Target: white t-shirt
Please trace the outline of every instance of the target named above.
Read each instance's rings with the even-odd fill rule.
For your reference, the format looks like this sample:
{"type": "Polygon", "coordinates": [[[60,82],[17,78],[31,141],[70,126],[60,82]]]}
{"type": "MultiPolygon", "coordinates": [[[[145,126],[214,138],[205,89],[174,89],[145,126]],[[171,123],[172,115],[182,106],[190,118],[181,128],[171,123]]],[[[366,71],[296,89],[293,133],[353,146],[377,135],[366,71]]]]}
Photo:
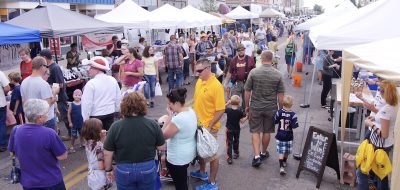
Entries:
{"type": "Polygon", "coordinates": [[[383,119],[388,120],[390,121],[389,128],[389,135],[387,139],[385,139],[384,148],[394,145],[394,133],[397,111],[395,107],[388,104],[386,104],[381,108],[375,116],[375,124],[377,128],[381,128],[380,120],[383,119]]]}
{"type": "MultiPolygon", "coordinates": [[[[377,110],[379,110],[384,106],[386,105],[386,102],[381,95],[379,90],[377,90],[376,95],[375,95],[373,103],[375,108],[377,108],[377,110]]],[[[373,112],[372,113],[371,111],[370,116],[374,116],[377,114],[373,112]]]]}
{"type": "Polygon", "coordinates": [[[255,37],[256,35],[256,39],[261,40],[265,39],[266,37],[266,31],[264,30],[257,29],[256,32],[255,37]]]}
{"type": "Polygon", "coordinates": [[[3,88],[9,85],[10,82],[6,76],[1,70],[0,72],[0,83],[1,87],[0,92],[0,107],[5,107],[7,104],[3,88]]]}
{"type": "Polygon", "coordinates": [[[254,48],[254,43],[250,41],[245,41],[245,40],[240,43],[246,48],[245,50],[245,54],[249,56],[253,56],[254,48]]]}

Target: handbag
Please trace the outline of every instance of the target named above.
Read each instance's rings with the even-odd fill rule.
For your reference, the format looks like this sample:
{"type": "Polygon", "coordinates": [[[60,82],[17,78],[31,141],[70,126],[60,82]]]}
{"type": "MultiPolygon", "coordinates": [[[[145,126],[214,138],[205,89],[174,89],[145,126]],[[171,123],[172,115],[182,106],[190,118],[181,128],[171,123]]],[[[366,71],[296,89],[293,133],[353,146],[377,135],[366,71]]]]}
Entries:
{"type": "Polygon", "coordinates": [[[16,137],[17,128],[20,126],[18,125],[13,128],[14,131],[13,136],[14,141],[12,147],[12,156],[11,154],[12,165],[10,175],[11,182],[12,184],[16,184],[20,182],[21,172],[20,168],[17,166],[16,161],[15,155],[14,153],[15,149],[16,137]]]}
{"type": "Polygon", "coordinates": [[[213,137],[209,131],[201,126],[198,126],[196,133],[196,139],[197,151],[198,155],[202,158],[209,158],[217,154],[219,144],[218,143],[214,137],[213,137]]]}
{"type": "Polygon", "coordinates": [[[159,82],[157,82],[155,88],[155,96],[162,96],[162,91],[161,86],[159,82]]]}
{"type": "Polygon", "coordinates": [[[384,148],[385,140],[381,135],[381,133],[380,131],[378,135],[377,129],[372,129],[369,138],[370,143],[374,146],[375,149],[382,149],[384,148]]]}

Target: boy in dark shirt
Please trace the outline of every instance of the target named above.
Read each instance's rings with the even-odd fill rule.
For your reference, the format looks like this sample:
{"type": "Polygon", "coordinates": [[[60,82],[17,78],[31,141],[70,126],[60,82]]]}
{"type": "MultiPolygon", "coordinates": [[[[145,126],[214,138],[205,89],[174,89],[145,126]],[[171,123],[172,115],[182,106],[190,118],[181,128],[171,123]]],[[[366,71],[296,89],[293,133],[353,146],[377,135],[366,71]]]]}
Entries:
{"type": "Polygon", "coordinates": [[[281,176],[286,174],[285,168],[287,164],[286,163],[288,156],[292,152],[293,136],[293,129],[298,127],[297,115],[291,109],[293,102],[293,97],[286,95],[283,101],[283,109],[278,110],[274,118],[275,124],[278,124],[277,134],[275,135],[276,141],[277,151],[279,155],[280,172],[281,176]]]}
{"type": "Polygon", "coordinates": [[[231,107],[225,109],[225,113],[227,114],[226,131],[226,143],[227,155],[226,157],[228,164],[232,164],[232,148],[234,152],[233,159],[237,159],[239,156],[239,147],[240,127],[240,123],[244,123],[247,119],[247,116],[239,109],[238,109],[241,104],[241,100],[239,96],[235,95],[233,95],[227,103],[226,106],[231,105],[231,107]]]}
{"type": "Polygon", "coordinates": [[[10,109],[13,113],[18,125],[20,125],[24,123],[24,116],[22,102],[22,98],[20,90],[20,83],[22,80],[20,73],[14,72],[13,72],[8,75],[8,76],[10,80],[11,84],[15,85],[12,91],[10,105],[10,109]]]}

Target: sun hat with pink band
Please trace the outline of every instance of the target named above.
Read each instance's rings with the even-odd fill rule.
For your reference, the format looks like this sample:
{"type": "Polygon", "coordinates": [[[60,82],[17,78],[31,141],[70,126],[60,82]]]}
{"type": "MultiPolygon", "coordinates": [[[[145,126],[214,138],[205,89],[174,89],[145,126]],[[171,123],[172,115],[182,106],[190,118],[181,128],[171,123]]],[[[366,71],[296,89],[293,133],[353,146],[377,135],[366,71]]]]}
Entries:
{"type": "Polygon", "coordinates": [[[91,60],[86,59],[82,60],[82,64],[85,65],[87,65],[102,71],[106,71],[110,70],[108,61],[103,57],[99,56],[96,56],[90,59],[91,60]]]}

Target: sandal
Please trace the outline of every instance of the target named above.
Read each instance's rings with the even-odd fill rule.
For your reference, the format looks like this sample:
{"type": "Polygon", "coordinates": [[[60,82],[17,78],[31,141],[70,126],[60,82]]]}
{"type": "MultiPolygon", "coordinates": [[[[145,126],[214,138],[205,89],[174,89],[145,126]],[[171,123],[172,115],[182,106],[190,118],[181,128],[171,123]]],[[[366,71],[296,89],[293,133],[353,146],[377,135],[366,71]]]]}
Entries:
{"type": "Polygon", "coordinates": [[[77,151],[72,147],[68,149],[70,150],[67,152],[71,153],[75,153],[77,151]]]}

